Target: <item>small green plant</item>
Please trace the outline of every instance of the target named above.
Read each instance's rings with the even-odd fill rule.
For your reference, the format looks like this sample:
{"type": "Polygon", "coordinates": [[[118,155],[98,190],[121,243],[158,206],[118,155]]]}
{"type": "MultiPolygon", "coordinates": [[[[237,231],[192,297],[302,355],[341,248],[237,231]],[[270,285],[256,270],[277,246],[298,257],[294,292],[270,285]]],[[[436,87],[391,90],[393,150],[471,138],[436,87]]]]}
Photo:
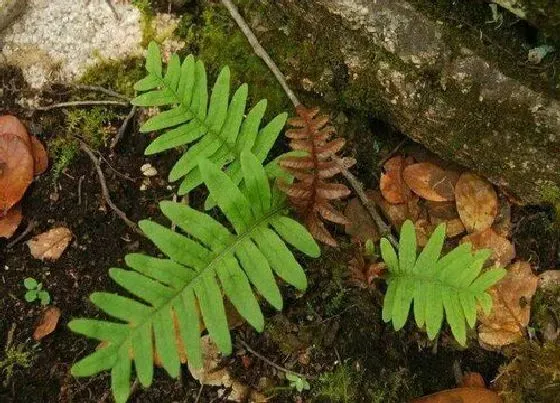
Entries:
{"type": "Polygon", "coordinates": [[[180,357],[175,336],[179,334],[189,358],[189,365],[195,368],[202,368],[202,353],[200,343],[200,320],[204,322],[210,336],[224,354],[232,352],[232,346],[222,293],[230,300],[240,314],[260,332],[264,327],[264,318],[252,286],[274,307],[280,311],[283,302],[274,274],[302,291],[308,286],[305,273],[286,244],[287,243],[311,257],[319,257],[320,249],[304,226],[286,216],[288,209],[284,195],[277,187],[271,188],[268,178],[259,158],[244,150],[239,160],[244,186],[240,189],[220,167],[205,159],[199,161],[201,178],[208,187],[210,194],[231,225],[235,233],[208,215],[180,203],[162,202],[160,206],[163,214],[183,231],[184,235],[149,220],[140,221],[139,226],[145,234],[168,258],[156,258],[137,253],[126,255],[125,262],[132,270],[113,268],[109,271],[111,278],[127,291],[142,301],[112,293],[98,292],[91,295],[90,300],[104,312],[122,322],[95,319],[75,319],[69,323],[71,330],[106,343],[106,347],[99,349],[72,366],[72,374],[77,377],[90,376],[107,369],[111,370],[111,386],[117,403],[128,399],[132,362],[141,385],[149,386],[153,380],[154,351],[161,359],[163,368],[175,379],[180,373],[180,357]]]}
{"type": "Polygon", "coordinates": [[[300,377],[296,374],[291,372],[286,372],[286,379],[287,379],[289,383],[289,387],[296,390],[297,392],[301,392],[305,390],[310,390],[310,384],[304,378],[300,377]]]}
{"type": "Polygon", "coordinates": [[[462,345],[466,344],[466,323],[473,328],[476,320],[476,304],[480,304],[487,315],[491,311],[492,299],[486,290],[497,282],[507,273],[504,268],[492,268],[480,274],[485,261],[490,257],[492,251],[485,249],[472,252],[470,242],[460,245],[444,256],[440,257],[445,237],[445,223],[440,224],[435,230],[421,253],[417,258],[416,234],[414,224],[409,220],[402,225],[398,250],[398,255],[385,237],[381,241],[381,255],[388,267],[388,288],[385,296],[382,317],[385,322],[392,322],[396,331],[400,330],[406,323],[411,303],[417,326],[422,328],[425,324],[429,339],[433,340],[441,328],[445,316],[454,337],[462,345]]]}
{"type": "Polygon", "coordinates": [[[4,356],[0,361],[0,374],[4,379],[2,383],[3,387],[7,387],[14,373],[14,369],[18,367],[26,369],[31,367],[35,358],[35,354],[37,350],[37,345],[32,346],[30,349],[26,349],[26,344],[22,343],[13,343],[13,337],[15,329],[15,323],[9,331],[4,349],[4,356]]]}
{"type": "Polygon", "coordinates": [[[359,380],[359,376],[352,368],[350,364],[346,363],[339,365],[332,371],[321,374],[317,383],[316,395],[320,397],[329,399],[329,401],[343,403],[350,403],[355,401],[357,389],[357,383],[359,380]]]}
{"type": "Polygon", "coordinates": [[[25,300],[30,303],[35,302],[33,301],[39,300],[42,306],[47,305],[51,302],[51,297],[48,291],[43,289],[42,283],[38,283],[34,278],[30,277],[24,279],[23,285],[27,290],[24,296],[25,300]]]}
{"type": "MultiPolygon", "coordinates": [[[[286,122],[287,114],[278,115],[267,125],[259,130],[260,125],[266,109],[267,101],[262,100],[245,115],[248,92],[247,84],[241,85],[230,100],[230,68],[224,67],[221,71],[210,94],[208,92],[206,71],[203,62],[189,55],[182,62],[177,54],[172,54],[164,75],[162,71],[162,60],[160,50],[155,42],[151,42],[148,46],[146,61],[147,77],[135,83],[135,89],[143,93],[131,101],[134,105],[146,107],[171,107],[146,121],[140,129],[142,133],[167,129],[165,133],[156,138],[145,150],[146,155],[156,154],[172,148],[190,145],[187,150],[173,167],[169,175],[170,182],[182,179],[178,194],[186,194],[203,182],[198,162],[202,158],[206,158],[221,168],[228,166],[226,171],[236,186],[242,181],[240,156],[243,151],[251,151],[262,164],[286,122]]],[[[211,208],[215,203],[209,201],[206,207],[211,208]]]]}

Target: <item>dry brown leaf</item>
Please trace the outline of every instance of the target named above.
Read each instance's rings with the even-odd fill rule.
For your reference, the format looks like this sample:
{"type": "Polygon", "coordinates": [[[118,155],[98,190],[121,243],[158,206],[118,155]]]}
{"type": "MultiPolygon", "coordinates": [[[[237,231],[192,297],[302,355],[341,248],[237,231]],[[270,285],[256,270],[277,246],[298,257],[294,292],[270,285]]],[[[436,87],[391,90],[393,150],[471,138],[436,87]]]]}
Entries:
{"type": "Polygon", "coordinates": [[[387,202],[383,197],[379,191],[368,191],[367,193],[368,197],[376,203],[379,207],[384,216],[388,219],[392,226],[398,230],[407,219],[414,221],[418,219],[422,212],[420,207],[418,204],[418,197],[413,196],[407,203],[399,204],[392,204],[387,202]]]}
{"type": "Polygon", "coordinates": [[[477,372],[467,372],[463,374],[461,382],[459,385],[461,387],[476,387],[485,388],[486,386],[481,374],[477,372]]]}
{"type": "Polygon", "coordinates": [[[48,167],[48,155],[43,145],[40,140],[33,136],[30,137],[32,147],[32,151],[34,163],[34,175],[40,175],[46,171],[48,167]]]}
{"type": "Polygon", "coordinates": [[[33,158],[29,149],[23,140],[19,137],[15,135],[5,134],[0,134],[0,214],[7,211],[16,203],[20,201],[27,188],[33,179],[33,158]]]}
{"type": "Polygon", "coordinates": [[[490,260],[496,265],[500,267],[507,267],[515,257],[516,254],[514,245],[507,239],[497,234],[491,227],[485,230],[475,232],[464,237],[461,241],[461,243],[470,242],[474,250],[482,249],[486,248],[492,250],[492,254],[490,260]]]}
{"type": "Polygon", "coordinates": [[[523,330],[529,324],[530,314],[531,298],[535,294],[538,282],[538,277],[532,274],[530,263],[523,261],[517,261],[509,267],[506,276],[488,291],[492,298],[493,304],[491,313],[487,316],[483,314],[479,315],[480,324],[478,329],[480,345],[498,347],[516,342],[523,337],[523,330]]]}
{"type": "Polygon", "coordinates": [[[479,387],[460,387],[458,388],[445,390],[414,400],[410,403],[504,403],[497,393],[488,389],[479,387]]]}
{"type": "Polygon", "coordinates": [[[7,136],[14,136],[19,138],[23,141],[27,148],[31,151],[32,147],[31,141],[26,128],[20,120],[14,116],[9,115],[0,116],[0,137],[7,136]]]}
{"type": "Polygon", "coordinates": [[[406,160],[403,156],[396,156],[389,159],[384,165],[385,173],[382,173],[380,179],[380,189],[383,196],[389,203],[396,204],[405,203],[410,196],[410,190],[404,181],[403,174],[403,170],[408,164],[406,160]]]}
{"type": "Polygon", "coordinates": [[[414,222],[416,232],[417,244],[420,247],[424,247],[427,243],[428,240],[432,234],[436,226],[427,220],[425,219],[420,219],[414,222]]]}
{"type": "Polygon", "coordinates": [[[50,334],[54,331],[59,321],[61,314],[61,312],[59,308],[53,306],[46,308],[43,312],[39,323],[35,329],[33,335],[33,340],[38,341],[50,334]]]}
{"type": "Polygon", "coordinates": [[[20,205],[16,205],[9,210],[7,212],[3,217],[0,217],[0,238],[11,238],[15,232],[17,228],[21,222],[23,217],[20,205]]]}
{"type": "Polygon", "coordinates": [[[498,199],[498,211],[497,216],[493,223],[492,227],[498,235],[507,238],[511,237],[512,226],[511,215],[511,205],[505,196],[499,194],[498,199]]]}
{"type": "Polygon", "coordinates": [[[350,200],[345,209],[344,212],[345,217],[349,220],[349,223],[345,224],[345,232],[351,236],[353,242],[358,243],[358,242],[365,243],[369,238],[374,242],[378,241],[380,237],[377,227],[369,214],[359,199],[355,198],[350,200]]]}
{"type": "Polygon", "coordinates": [[[430,163],[418,163],[407,166],[403,172],[404,181],[410,188],[414,192],[421,197],[427,200],[439,202],[448,201],[453,201],[455,198],[455,191],[454,186],[457,179],[457,173],[450,171],[446,171],[438,166],[430,163]]]}
{"type": "Polygon", "coordinates": [[[62,227],[58,227],[37,235],[26,243],[30,249],[32,256],[37,259],[57,260],[68,246],[72,238],[72,233],[68,228],[62,227]]]}
{"type": "Polygon", "coordinates": [[[448,202],[443,202],[427,201],[425,203],[428,215],[431,221],[438,220],[441,222],[451,220],[459,217],[456,207],[455,202],[452,201],[448,202]]]}
{"type": "Polygon", "coordinates": [[[471,173],[463,173],[460,177],[455,187],[455,196],[457,209],[467,231],[471,232],[484,230],[490,228],[498,213],[498,201],[496,192],[491,184],[483,178],[471,173]]]}

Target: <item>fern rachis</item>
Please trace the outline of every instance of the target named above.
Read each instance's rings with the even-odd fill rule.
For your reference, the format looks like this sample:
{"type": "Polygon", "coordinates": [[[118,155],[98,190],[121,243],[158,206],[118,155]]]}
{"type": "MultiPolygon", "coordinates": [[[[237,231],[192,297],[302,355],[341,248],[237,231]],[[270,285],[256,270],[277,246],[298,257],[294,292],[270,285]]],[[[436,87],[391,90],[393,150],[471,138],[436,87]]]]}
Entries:
{"type": "Polygon", "coordinates": [[[148,237],[168,258],[162,259],[136,253],[127,255],[125,262],[133,270],[111,269],[109,274],[119,285],[142,301],[108,293],[94,293],[91,297],[92,302],[109,315],[125,323],[86,319],[75,319],[69,325],[74,331],[107,343],[105,347],[98,350],[74,365],[72,371],[75,376],[88,376],[111,368],[112,388],[118,403],[128,398],[132,361],[138,377],[143,386],[149,386],[153,377],[154,351],[160,357],[163,368],[173,377],[179,376],[180,360],[175,338],[175,322],[192,366],[197,368],[202,366],[199,320],[201,316],[210,336],[224,353],[231,353],[231,340],[222,298],[222,291],[246,320],[260,332],[264,326],[264,319],[253,291],[252,286],[275,308],[282,309],[282,299],[274,278],[274,273],[298,289],[306,289],[305,274],[284,242],[289,243],[310,256],[318,257],[320,250],[310,234],[298,223],[285,216],[286,207],[280,193],[271,191],[267,176],[257,157],[247,152],[242,152],[240,160],[245,186],[242,192],[220,168],[207,160],[200,160],[200,171],[211,195],[234,228],[235,234],[209,216],[179,203],[161,202],[162,213],[190,236],[188,237],[149,220],[141,221],[139,225],[148,237]]]}
{"type": "Polygon", "coordinates": [[[383,306],[383,321],[392,322],[396,330],[401,329],[407,321],[408,313],[412,303],[415,320],[419,328],[425,326],[430,340],[434,339],[441,327],[445,316],[455,338],[463,346],[466,342],[466,331],[465,322],[472,328],[475,324],[477,303],[481,305],[485,313],[489,313],[492,305],[491,297],[485,291],[503,277],[507,271],[501,268],[492,268],[481,274],[484,263],[492,252],[488,250],[479,250],[472,253],[470,243],[462,244],[444,256],[440,258],[445,236],[445,224],[440,224],[433,233],[425,247],[417,258],[416,251],[416,235],[414,225],[409,219],[402,225],[399,245],[397,254],[387,239],[383,238],[381,242],[382,257],[389,269],[388,287],[383,306]]]}

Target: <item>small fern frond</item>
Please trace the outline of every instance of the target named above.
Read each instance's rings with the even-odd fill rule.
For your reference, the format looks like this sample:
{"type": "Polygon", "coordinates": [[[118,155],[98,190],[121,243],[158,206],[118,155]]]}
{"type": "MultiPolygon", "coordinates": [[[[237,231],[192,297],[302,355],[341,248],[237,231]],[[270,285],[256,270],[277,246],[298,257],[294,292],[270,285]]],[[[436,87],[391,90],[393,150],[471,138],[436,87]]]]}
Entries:
{"type": "Polygon", "coordinates": [[[323,220],[345,225],[348,221],[344,215],[333,207],[332,202],[349,195],[351,191],[343,184],[329,182],[329,179],[341,172],[341,167],[331,158],[343,148],[345,141],[341,138],[330,139],[335,133],[334,128],[328,124],[329,118],[325,115],[318,115],[319,108],[307,109],[301,105],[295,108],[298,116],[287,121],[292,128],[286,131],[286,135],[290,140],[290,147],[296,151],[304,152],[304,156],[287,156],[279,160],[279,165],[295,178],[294,183],[280,182],[281,189],[286,193],[295,209],[302,217],[308,229],[315,238],[333,247],[337,246],[337,242],[325,227],[323,220]]]}
{"type": "Polygon", "coordinates": [[[112,268],[110,272],[111,278],[135,299],[111,293],[93,293],[90,299],[98,308],[119,322],[89,319],[75,319],[68,324],[73,331],[104,342],[104,346],[72,366],[73,376],[89,376],[105,370],[111,370],[112,389],[118,403],[128,399],[132,362],[141,385],[150,386],[153,376],[154,356],[156,352],[163,367],[171,377],[179,377],[182,345],[192,367],[199,368],[203,365],[200,343],[201,322],[222,352],[228,355],[232,348],[222,293],[228,298],[241,316],[260,332],[264,327],[264,318],[255,295],[256,291],[277,309],[282,309],[282,300],[274,274],[302,291],[307,285],[304,271],[288,248],[286,243],[312,257],[318,257],[321,251],[313,238],[302,225],[286,216],[286,205],[271,188],[264,168],[257,157],[244,150],[240,157],[240,165],[245,185],[242,191],[220,167],[205,159],[200,161],[200,174],[209,189],[211,195],[234,229],[234,233],[208,215],[182,204],[163,201],[160,206],[164,215],[185,233],[176,232],[150,220],[141,221],[139,225],[146,235],[167,258],[158,258],[136,253],[126,255],[125,262],[130,269],[112,268]]]}
{"type": "Polygon", "coordinates": [[[491,255],[491,251],[486,249],[472,252],[470,243],[464,243],[440,258],[445,236],[445,222],[437,227],[418,257],[416,251],[416,236],[414,224],[409,220],[402,225],[397,255],[387,238],[381,239],[381,254],[388,268],[388,288],[385,296],[382,315],[384,322],[392,322],[396,331],[400,330],[406,323],[411,303],[417,327],[425,326],[429,339],[433,340],[441,328],[445,317],[456,340],[463,346],[466,342],[466,330],[465,321],[471,328],[475,326],[477,302],[488,315],[492,305],[491,297],[485,291],[500,280],[507,272],[502,268],[492,268],[481,274],[484,263],[491,255]]]}
{"type": "Polygon", "coordinates": [[[144,92],[131,101],[135,105],[145,107],[170,107],[144,123],[139,131],[144,132],[167,130],[157,138],[144,150],[146,155],[156,154],[175,147],[188,146],[187,150],[173,167],[169,175],[169,181],[182,180],[178,193],[184,195],[202,183],[202,177],[198,163],[200,159],[206,158],[220,167],[228,166],[228,172],[237,186],[241,180],[240,155],[242,151],[251,151],[260,162],[264,161],[285,123],[287,117],[285,113],[277,116],[264,127],[260,128],[267,104],[266,100],[262,100],[245,115],[248,88],[247,84],[241,85],[230,100],[230,70],[226,67],[222,69],[209,95],[206,72],[203,62],[189,55],[182,62],[177,54],[173,54],[169,60],[165,74],[163,72],[161,52],[153,41],[148,47],[145,67],[148,73],[146,77],[136,83],[134,88],[139,92],[144,92]]]}

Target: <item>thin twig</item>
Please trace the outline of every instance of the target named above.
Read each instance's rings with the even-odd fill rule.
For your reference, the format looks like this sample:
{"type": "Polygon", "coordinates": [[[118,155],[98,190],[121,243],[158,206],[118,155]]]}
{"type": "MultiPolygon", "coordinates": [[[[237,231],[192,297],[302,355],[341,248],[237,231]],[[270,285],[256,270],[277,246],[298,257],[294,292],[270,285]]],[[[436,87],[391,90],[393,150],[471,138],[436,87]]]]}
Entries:
{"type": "Polygon", "coordinates": [[[244,340],[237,341],[243,346],[243,348],[261,360],[267,363],[276,369],[282,372],[286,373],[290,373],[304,379],[316,379],[312,376],[306,375],[283,367],[270,360],[261,354],[252,349],[244,340]]]}
{"type": "Polygon", "coordinates": [[[130,105],[128,101],[106,100],[85,100],[81,101],[73,101],[63,102],[47,106],[38,107],[34,108],[35,110],[44,111],[61,108],[74,107],[97,106],[115,106],[126,107],[130,105]]]}
{"type": "MultiPolygon", "coordinates": [[[[221,0],[222,4],[227,8],[231,15],[245,35],[248,41],[253,48],[255,53],[264,61],[276,78],[295,107],[302,104],[288,85],[284,75],[260,43],[244,19],[239,13],[235,5],[229,0],[221,0]]],[[[366,196],[363,190],[363,186],[360,182],[347,168],[343,160],[339,158],[335,158],[341,170],[342,175],[346,178],[373,220],[377,224],[382,236],[386,236],[393,245],[397,245],[397,242],[391,231],[390,227],[384,222],[371,200],[366,196]]]]}
{"type": "Polygon", "coordinates": [[[100,162],[98,158],[96,157],[92,151],[84,142],[80,140],[80,147],[89,157],[95,166],[98,176],[100,184],[103,197],[105,201],[109,206],[132,230],[141,235],[144,236],[144,234],[133,221],[130,220],[123,211],[119,209],[111,199],[108,189],[105,177],[101,168],[100,162]]]}
{"type": "Polygon", "coordinates": [[[98,92],[104,93],[110,96],[115,97],[126,101],[130,101],[128,97],[113,90],[98,86],[85,85],[81,84],[77,84],[73,85],[74,89],[89,91],[98,92]]]}
{"type": "Polygon", "coordinates": [[[9,243],[7,245],[7,249],[11,249],[14,246],[24,238],[35,228],[37,224],[35,221],[32,220],[28,222],[27,226],[23,232],[16,238],[9,243]]]}
{"type": "Polygon", "coordinates": [[[283,74],[264,48],[261,45],[244,19],[239,13],[236,6],[229,0],[222,0],[222,4],[227,8],[231,15],[247,38],[257,55],[264,61],[276,78],[296,108],[301,103],[293,92],[289,87],[283,74]]]}
{"type": "Polygon", "coordinates": [[[102,159],[113,172],[124,179],[129,181],[133,183],[136,183],[136,179],[133,178],[127,175],[120,172],[114,168],[104,156],[100,153],[98,153],[100,159],[102,159]]]}
{"type": "Polygon", "coordinates": [[[133,106],[120,127],[119,128],[116,135],[111,141],[110,148],[113,149],[117,146],[121,139],[123,138],[130,123],[136,114],[137,108],[136,106],[133,106]]]}
{"type": "Polygon", "coordinates": [[[380,215],[371,199],[364,192],[362,183],[347,169],[342,159],[333,156],[333,160],[340,166],[341,173],[349,183],[365,208],[378,227],[382,237],[385,237],[395,246],[399,245],[396,239],[392,234],[391,229],[385,222],[380,215]]]}
{"type": "Polygon", "coordinates": [[[198,403],[200,400],[204,386],[204,385],[201,381],[201,384],[196,398],[194,403],[198,403]]]}

